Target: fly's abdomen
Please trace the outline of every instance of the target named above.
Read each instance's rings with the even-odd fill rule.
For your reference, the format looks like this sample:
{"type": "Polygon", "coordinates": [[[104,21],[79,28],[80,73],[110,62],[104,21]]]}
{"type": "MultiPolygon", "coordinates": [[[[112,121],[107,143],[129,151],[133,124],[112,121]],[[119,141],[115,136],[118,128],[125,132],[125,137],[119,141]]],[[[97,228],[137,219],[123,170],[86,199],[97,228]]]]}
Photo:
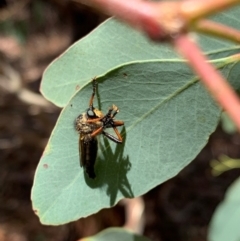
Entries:
{"type": "Polygon", "coordinates": [[[92,139],[84,138],[80,138],[80,143],[81,151],[80,149],[81,157],[80,162],[81,166],[83,166],[86,172],[90,178],[94,178],[96,177],[94,169],[95,162],[96,162],[98,146],[98,143],[96,138],[90,138],[92,139]]]}

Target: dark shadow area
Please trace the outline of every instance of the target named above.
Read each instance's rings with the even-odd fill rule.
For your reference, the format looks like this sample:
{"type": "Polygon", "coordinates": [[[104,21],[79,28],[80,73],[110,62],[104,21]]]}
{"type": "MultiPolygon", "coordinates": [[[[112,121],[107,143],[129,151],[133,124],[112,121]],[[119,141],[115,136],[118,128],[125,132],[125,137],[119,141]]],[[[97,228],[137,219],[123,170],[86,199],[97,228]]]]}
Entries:
{"type": "Polygon", "coordinates": [[[124,149],[126,138],[126,134],[125,127],[123,127],[121,132],[124,142],[121,144],[116,144],[116,149],[114,153],[109,144],[109,140],[104,137],[99,140],[99,149],[102,150],[103,158],[98,158],[97,163],[96,161],[95,168],[96,178],[94,179],[89,178],[87,174],[84,174],[85,180],[87,184],[90,188],[100,188],[104,186],[108,186],[106,192],[110,199],[110,204],[111,206],[115,204],[118,191],[121,192],[124,197],[129,198],[133,198],[134,196],[132,191],[131,186],[127,178],[127,172],[131,169],[131,164],[128,156],[124,158],[124,149]]]}
{"type": "MultiPolygon", "coordinates": [[[[123,157],[123,153],[126,139],[126,135],[125,128],[124,126],[121,133],[124,139],[125,140],[123,144],[117,146],[115,153],[114,154],[110,148],[105,149],[104,155],[105,159],[109,161],[111,163],[107,164],[106,162],[107,165],[111,165],[112,174],[106,179],[107,189],[107,193],[110,197],[110,205],[114,205],[115,203],[118,191],[120,191],[124,197],[129,198],[133,198],[134,196],[131,188],[131,184],[129,182],[127,178],[127,173],[131,168],[131,164],[127,155],[127,157],[123,157]]],[[[109,142],[105,137],[104,139],[104,145],[105,147],[109,146],[109,142]]]]}

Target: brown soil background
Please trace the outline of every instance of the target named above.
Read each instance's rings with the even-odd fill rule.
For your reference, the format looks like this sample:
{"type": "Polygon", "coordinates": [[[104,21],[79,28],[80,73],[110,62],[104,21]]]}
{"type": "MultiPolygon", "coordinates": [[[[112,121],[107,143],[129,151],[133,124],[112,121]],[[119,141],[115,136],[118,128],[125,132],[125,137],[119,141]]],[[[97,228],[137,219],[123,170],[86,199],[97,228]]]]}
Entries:
{"type": "MultiPolygon", "coordinates": [[[[105,209],[94,215],[69,224],[56,227],[41,225],[31,208],[30,193],[35,170],[49,136],[58,116],[60,110],[54,106],[38,100],[40,82],[42,73],[49,63],[66,49],[75,41],[84,36],[106,18],[106,17],[84,6],[74,4],[66,0],[51,0],[47,1],[33,0],[22,0],[18,1],[0,0],[0,118],[0,241],[49,241],[53,240],[62,241],[74,241],[82,237],[94,234],[108,227],[123,225],[125,220],[123,204],[110,209],[105,209]],[[29,90],[38,96],[31,97],[21,95],[23,90],[29,90]]],[[[145,204],[145,220],[144,235],[155,241],[206,241],[207,232],[210,219],[218,203],[223,199],[226,188],[240,175],[240,170],[231,170],[217,177],[212,176],[209,163],[213,159],[217,159],[222,153],[234,158],[240,158],[240,134],[231,135],[224,133],[220,127],[211,137],[209,142],[193,162],[174,178],[152,190],[143,197],[145,204]]]]}

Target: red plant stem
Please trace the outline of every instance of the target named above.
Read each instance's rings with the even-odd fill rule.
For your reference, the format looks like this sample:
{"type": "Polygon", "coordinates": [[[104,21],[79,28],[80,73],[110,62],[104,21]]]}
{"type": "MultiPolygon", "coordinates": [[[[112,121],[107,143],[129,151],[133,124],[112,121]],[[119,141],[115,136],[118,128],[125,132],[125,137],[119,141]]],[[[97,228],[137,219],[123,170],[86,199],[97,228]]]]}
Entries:
{"type": "Polygon", "coordinates": [[[188,60],[190,65],[200,77],[204,85],[205,85],[212,95],[218,102],[226,111],[232,119],[236,125],[239,131],[240,129],[240,103],[239,99],[229,84],[225,80],[218,71],[214,69],[214,68],[211,64],[206,61],[208,61],[196,44],[186,35],[181,35],[176,38],[173,43],[177,50],[188,60]]]}
{"type": "Polygon", "coordinates": [[[140,0],[73,0],[76,2],[80,2],[95,8],[97,8],[109,15],[113,15],[121,20],[126,22],[133,27],[142,30],[146,34],[152,39],[157,40],[165,40],[165,36],[168,36],[170,31],[171,32],[175,31],[179,32],[179,30],[184,24],[181,20],[178,13],[178,9],[180,9],[180,2],[148,2],[140,0]]]}
{"type": "MultiPolygon", "coordinates": [[[[75,0],[76,2],[80,2],[82,3],[98,9],[107,14],[111,16],[112,15],[117,17],[123,21],[127,22],[127,23],[135,28],[139,28],[143,29],[145,27],[141,26],[143,23],[143,19],[147,19],[148,23],[149,21],[150,23],[152,17],[151,16],[152,11],[151,6],[148,2],[144,2],[140,0],[86,0],[75,0]]],[[[156,25],[155,23],[155,28],[160,28],[156,25]]]]}
{"type": "Polygon", "coordinates": [[[239,43],[240,43],[240,31],[225,25],[208,20],[200,20],[198,21],[197,21],[193,27],[193,28],[195,31],[222,38],[227,39],[234,42],[239,43]]]}
{"type": "Polygon", "coordinates": [[[73,0],[76,2],[80,2],[99,9],[109,15],[113,15],[135,28],[140,29],[147,34],[151,38],[159,41],[169,39],[169,37],[186,30],[193,22],[195,20],[205,16],[225,9],[240,3],[240,0],[194,0],[172,1],[168,1],[152,2],[140,0],[73,0]]]}

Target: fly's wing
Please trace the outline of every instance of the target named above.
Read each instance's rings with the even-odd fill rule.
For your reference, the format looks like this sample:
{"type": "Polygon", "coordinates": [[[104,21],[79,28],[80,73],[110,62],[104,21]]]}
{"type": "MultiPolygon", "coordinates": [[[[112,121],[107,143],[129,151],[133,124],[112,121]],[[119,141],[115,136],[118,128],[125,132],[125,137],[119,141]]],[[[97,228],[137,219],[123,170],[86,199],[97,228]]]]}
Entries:
{"type": "Polygon", "coordinates": [[[95,138],[90,139],[92,140],[86,140],[85,136],[81,134],[80,135],[79,142],[80,154],[81,158],[80,159],[80,165],[84,167],[86,172],[90,178],[95,178],[96,176],[94,171],[94,167],[97,155],[98,146],[97,139],[95,138]]]}

